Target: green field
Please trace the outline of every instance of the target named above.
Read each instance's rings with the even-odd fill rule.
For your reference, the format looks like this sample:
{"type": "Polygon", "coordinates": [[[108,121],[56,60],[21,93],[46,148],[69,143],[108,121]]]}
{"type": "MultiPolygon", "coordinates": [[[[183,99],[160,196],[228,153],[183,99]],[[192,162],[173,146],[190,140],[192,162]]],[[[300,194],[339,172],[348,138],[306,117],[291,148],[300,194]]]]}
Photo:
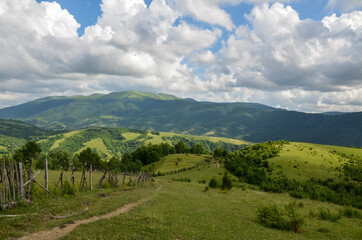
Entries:
{"type": "Polygon", "coordinates": [[[84,147],[80,149],[75,153],[79,153],[89,147],[89,148],[94,149],[102,156],[104,155],[107,158],[105,159],[109,159],[112,158],[112,154],[109,151],[101,138],[97,138],[83,144],[84,146],[84,147]]]}
{"type": "MultiPolygon", "coordinates": [[[[56,141],[55,142],[50,149],[50,150],[60,147],[58,146],[68,138],[73,136],[81,132],[83,130],[77,130],[75,131],[68,132],[62,135],[64,136],[64,137],[56,141]]],[[[44,141],[46,140],[42,140],[40,141],[44,141]]]]}
{"type": "MultiPolygon", "coordinates": [[[[150,143],[153,144],[158,144],[164,142],[165,142],[162,138],[164,137],[169,138],[171,138],[175,136],[192,140],[207,140],[211,142],[223,142],[238,145],[246,145],[251,144],[251,142],[235,139],[219,137],[211,137],[206,135],[202,136],[184,134],[180,134],[168,132],[159,132],[159,135],[155,135],[150,132],[147,134],[147,138],[152,138],[145,141],[146,144],[150,143]]],[[[170,143],[172,142],[169,140],[166,142],[170,143]]]]}
{"type": "MultiPolygon", "coordinates": [[[[169,155],[165,157],[160,161],[153,164],[155,168],[154,171],[156,172],[165,173],[173,171],[176,171],[185,168],[193,167],[199,163],[207,159],[208,155],[204,155],[184,154],[172,154],[174,155],[169,155]]],[[[149,169],[150,165],[149,165],[142,167],[145,169],[149,169]]]]}
{"type": "MultiPolygon", "coordinates": [[[[335,222],[319,220],[316,216],[311,216],[310,212],[316,212],[321,207],[329,208],[334,214],[345,208],[340,205],[306,199],[296,199],[285,193],[278,194],[259,191],[257,187],[247,184],[238,182],[237,178],[232,176],[234,187],[229,191],[221,191],[220,188],[204,190],[211,178],[216,178],[219,185],[226,169],[209,155],[176,154],[164,157],[161,161],[154,163],[155,170],[164,173],[190,167],[195,167],[189,170],[154,178],[144,186],[140,185],[137,190],[125,192],[113,188],[105,181],[104,185],[105,189],[98,190],[97,185],[102,173],[95,172],[93,178],[93,186],[95,190],[78,193],[74,196],[61,196],[60,191],[53,186],[59,179],[60,171],[50,171],[51,190],[56,192],[64,203],[63,205],[44,193],[40,188],[35,191],[35,198],[31,205],[4,211],[0,214],[36,214],[21,219],[17,218],[0,218],[0,239],[17,237],[62,225],[68,225],[71,220],[85,219],[112,211],[129,203],[144,199],[148,200],[126,213],[108,219],[104,219],[77,227],[62,239],[272,239],[361,239],[362,233],[362,218],[356,218],[352,219],[344,217],[335,222]],[[305,222],[300,233],[289,232],[265,227],[256,220],[256,210],[262,205],[275,204],[282,209],[288,202],[294,202],[298,205],[297,212],[303,216],[305,222]],[[84,214],[67,219],[59,220],[49,219],[49,215],[63,215],[83,210],[86,202],[90,210],[84,214]],[[189,178],[191,182],[179,182],[185,178],[189,178]]],[[[353,154],[361,156],[361,149],[348,148],[302,143],[286,143],[278,156],[269,160],[273,167],[273,174],[281,170],[289,177],[304,181],[310,177],[321,178],[335,177],[337,173],[335,169],[343,164],[344,160],[334,152],[353,154]]],[[[78,190],[81,173],[76,171],[75,178],[75,185],[78,190]]],[[[71,172],[65,172],[64,178],[70,181],[71,172]]],[[[39,183],[43,181],[43,172],[37,176],[39,183]]]]}
{"type": "MultiPolygon", "coordinates": [[[[210,151],[219,146],[220,147],[234,149],[251,143],[242,140],[204,136],[197,136],[163,132],[158,132],[155,135],[153,132],[141,130],[135,130],[116,128],[86,128],[88,129],[77,130],[52,136],[38,141],[44,152],[45,152],[59,148],[72,153],[78,153],[88,147],[92,148],[109,160],[113,156],[121,156],[126,152],[131,152],[142,145],[157,144],[164,142],[175,145],[181,140],[182,140],[191,145],[198,143],[202,144],[210,151]]],[[[0,136],[0,146],[2,141],[0,136]]]]}

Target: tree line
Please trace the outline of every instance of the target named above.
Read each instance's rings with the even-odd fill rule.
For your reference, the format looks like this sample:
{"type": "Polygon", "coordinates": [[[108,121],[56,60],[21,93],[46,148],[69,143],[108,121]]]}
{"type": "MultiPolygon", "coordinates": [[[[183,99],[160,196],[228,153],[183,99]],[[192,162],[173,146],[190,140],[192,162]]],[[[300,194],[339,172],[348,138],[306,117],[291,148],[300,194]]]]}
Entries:
{"type": "Polygon", "coordinates": [[[195,144],[189,148],[181,139],[175,146],[167,143],[162,143],[155,145],[150,144],[145,146],[142,146],[131,152],[123,154],[121,158],[114,156],[108,161],[104,161],[97,152],[88,147],[79,153],[73,155],[66,151],[59,148],[53,149],[46,153],[42,153],[42,149],[38,143],[31,141],[29,141],[20,148],[16,149],[14,152],[14,159],[18,162],[28,163],[30,159],[34,160],[36,168],[40,169],[44,169],[44,159],[48,158],[48,168],[51,170],[66,170],[73,169],[77,170],[81,169],[85,166],[87,169],[91,164],[95,169],[102,170],[107,169],[111,171],[117,171],[121,172],[126,171],[130,171],[135,172],[140,170],[142,166],[150,164],[158,161],[162,158],[170,154],[184,153],[199,154],[206,154],[207,152],[202,144],[195,144]]]}

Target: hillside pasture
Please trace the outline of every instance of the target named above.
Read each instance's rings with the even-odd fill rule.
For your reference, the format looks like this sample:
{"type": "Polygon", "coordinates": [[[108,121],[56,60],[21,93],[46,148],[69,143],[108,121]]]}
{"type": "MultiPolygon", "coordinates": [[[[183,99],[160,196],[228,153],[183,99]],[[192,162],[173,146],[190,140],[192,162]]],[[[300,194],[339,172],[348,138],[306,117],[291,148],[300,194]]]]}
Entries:
{"type": "Polygon", "coordinates": [[[102,155],[108,159],[112,158],[112,153],[110,152],[102,139],[103,138],[96,138],[84,143],[84,147],[83,147],[76,152],[78,154],[87,148],[95,149],[98,153],[102,155]]]}
{"type": "MultiPolygon", "coordinates": [[[[188,168],[193,167],[199,163],[203,162],[206,158],[207,159],[208,155],[183,154],[173,154],[165,157],[159,161],[154,163],[153,164],[155,168],[154,169],[155,172],[166,173],[173,171],[176,171],[180,170],[184,168],[188,168]]],[[[147,165],[142,168],[145,169],[149,169],[150,165],[147,165]]]]}
{"type": "MultiPolygon", "coordinates": [[[[302,229],[302,233],[297,233],[267,228],[256,221],[256,211],[259,206],[274,203],[282,209],[284,205],[296,200],[285,194],[272,194],[249,189],[245,190],[234,188],[230,191],[224,192],[219,189],[210,189],[204,192],[205,184],[200,184],[194,179],[190,182],[171,181],[171,177],[182,176],[190,176],[189,172],[196,171],[192,170],[156,179],[159,191],[154,194],[152,200],[141,205],[129,212],[113,218],[80,226],[62,239],[196,239],[303,239],[307,240],[314,239],[360,239],[362,232],[361,219],[354,219],[342,218],[337,222],[322,221],[309,215],[309,211],[316,211],[321,207],[327,207],[334,212],[344,207],[305,199],[297,202],[301,206],[296,210],[305,218],[305,224],[302,229]]],[[[214,172],[206,168],[199,171],[206,178],[210,178],[216,173],[226,171],[221,168],[214,172]]]]}
{"type": "Polygon", "coordinates": [[[362,150],[353,148],[329,146],[305,143],[292,142],[289,144],[284,145],[279,155],[269,160],[274,170],[274,173],[281,171],[289,178],[299,180],[306,180],[312,177],[324,179],[336,177],[339,173],[339,172],[336,168],[340,167],[347,160],[331,152],[335,149],[342,152],[347,152],[357,154],[362,150]]]}
{"type": "Polygon", "coordinates": [[[49,149],[51,150],[59,147],[61,143],[65,141],[66,139],[82,132],[82,130],[74,130],[76,131],[71,131],[63,134],[64,137],[56,141],[55,141],[54,145],[49,149]]]}

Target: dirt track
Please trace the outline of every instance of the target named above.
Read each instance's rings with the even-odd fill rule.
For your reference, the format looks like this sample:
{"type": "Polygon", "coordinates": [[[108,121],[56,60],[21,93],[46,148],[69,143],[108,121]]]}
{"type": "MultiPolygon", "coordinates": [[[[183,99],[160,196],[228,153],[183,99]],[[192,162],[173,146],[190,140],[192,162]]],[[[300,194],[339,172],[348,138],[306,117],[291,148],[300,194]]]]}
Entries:
{"type": "Polygon", "coordinates": [[[60,238],[66,235],[72,231],[78,226],[82,224],[86,224],[99,220],[114,217],[127,212],[142,203],[149,201],[151,199],[147,199],[145,198],[136,202],[128,204],[116,210],[103,215],[98,216],[94,216],[90,218],[76,221],[75,222],[74,224],[70,224],[65,226],[64,228],[56,227],[50,230],[44,231],[39,232],[28,235],[21,238],[18,240],[31,240],[35,239],[40,240],[51,240],[60,238]]]}

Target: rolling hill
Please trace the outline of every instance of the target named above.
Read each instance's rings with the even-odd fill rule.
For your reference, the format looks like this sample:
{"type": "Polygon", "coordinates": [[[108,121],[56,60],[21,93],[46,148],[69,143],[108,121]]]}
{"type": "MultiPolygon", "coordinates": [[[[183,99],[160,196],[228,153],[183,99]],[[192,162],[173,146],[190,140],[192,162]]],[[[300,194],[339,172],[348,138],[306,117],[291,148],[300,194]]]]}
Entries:
{"type": "Polygon", "coordinates": [[[185,99],[163,94],[132,92],[111,93],[106,95],[96,94],[89,96],[59,97],[48,97],[16,106],[0,109],[0,118],[18,119],[37,126],[52,129],[80,129],[88,127],[117,127],[152,130],[198,135],[203,135],[242,139],[247,141],[256,142],[284,139],[292,141],[298,141],[333,145],[354,146],[362,146],[362,112],[336,115],[312,114],[278,109],[259,104],[249,103],[223,103],[199,102],[192,99],[185,99]]]}
{"type": "Polygon", "coordinates": [[[87,128],[78,130],[57,132],[45,130],[39,128],[19,121],[11,120],[0,120],[0,154],[11,153],[11,146],[15,149],[20,147],[25,144],[27,140],[38,141],[43,152],[47,152],[56,148],[60,148],[72,154],[79,153],[83,150],[88,147],[97,151],[105,159],[109,159],[113,156],[120,156],[127,152],[132,152],[143,145],[154,144],[158,144],[166,142],[172,145],[177,144],[181,139],[189,148],[194,144],[202,144],[207,151],[212,151],[216,148],[221,147],[229,151],[233,151],[251,143],[245,141],[218,137],[204,136],[199,136],[161,132],[120,128],[87,128]]]}

